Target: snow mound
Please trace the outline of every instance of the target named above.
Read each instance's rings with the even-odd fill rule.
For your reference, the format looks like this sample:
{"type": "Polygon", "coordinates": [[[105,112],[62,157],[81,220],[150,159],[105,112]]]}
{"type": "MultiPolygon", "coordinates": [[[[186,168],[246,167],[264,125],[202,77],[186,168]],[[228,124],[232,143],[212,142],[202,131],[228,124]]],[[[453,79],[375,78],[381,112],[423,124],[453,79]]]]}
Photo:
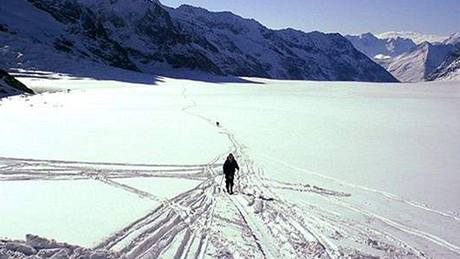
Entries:
{"type": "Polygon", "coordinates": [[[45,238],[30,234],[28,234],[25,241],[0,240],[0,258],[6,257],[7,258],[77,258],[100,259],[113,259],[122,257],[119,253],[103,250],[90,249],[65,243],[60,243],[54,240],[45,238]]]}

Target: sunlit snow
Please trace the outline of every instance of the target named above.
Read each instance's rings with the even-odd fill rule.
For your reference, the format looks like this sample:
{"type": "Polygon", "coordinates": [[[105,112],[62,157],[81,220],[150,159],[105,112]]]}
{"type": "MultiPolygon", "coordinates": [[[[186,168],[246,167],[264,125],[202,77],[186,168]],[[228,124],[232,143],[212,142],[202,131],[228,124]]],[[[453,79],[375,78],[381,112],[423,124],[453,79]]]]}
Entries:
{"type": "Polygon", "coordinates": [[[121,251],[132,257],[178,256],[235,257],[323,257],[360,256],[453,258],[460,256],[460,187],[460,84],[453,82],[409,84],[386,84],[331,82],[285,81],[247,78],[248,83],[209,83],[198,81],[161,78],[150,84],[70,78],[58,75],[59,79],[18,78],[32,88],[73,90],[25,97],[19,96],[2,99],[0,109],[2,143],[0,147],[0,186],[1,208],[0,236],[19,238],[28,232],[85,246],[121,251]],[[227,152],[234,152],[242,169],[237,180],[237,195],[230,196],[223,194],[221,165],[227,152]]]}

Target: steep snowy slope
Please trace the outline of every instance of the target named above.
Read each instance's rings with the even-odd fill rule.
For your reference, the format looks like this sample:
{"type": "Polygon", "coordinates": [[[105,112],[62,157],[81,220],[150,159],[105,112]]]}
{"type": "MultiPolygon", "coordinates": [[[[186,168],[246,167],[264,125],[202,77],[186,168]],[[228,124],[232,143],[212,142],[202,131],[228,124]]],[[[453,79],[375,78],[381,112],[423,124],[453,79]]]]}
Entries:
{"type": "Polygon", "coordinates": [[[65,31],[69,28],[55,19],[48,13],[35,7],[30,3],[24,0],[8,0],[1,3],[0,8],[0,64],[5,68],[27,68],[59,72],[75,72],[80,70],[85,67],[89,67],[89,60],[97,61],[91,52],[89,46],[90,42],[86,42],[84,38],[65,31]]]}
{"type": "Polygon", "coordinates": [[[460,43],[458,44],[457,44],[455,48],[447,57],[440,66],[427,77],[428,82],[429,81],[440,80],[460,80],[460,43]]]}
{"type": "Polygon", "coordinates": [[[445,44],[452,44],[454,45],[460,43],[460,32],[455,32],[457,33],[454,33],[448,38],[441,43],[445,44]]]}
{"type": "Polygon", "coordinates": [[[430,73],[434,71],[439,66],[442,64],[453,48],[453,45],[433,44],[426,42],[418,45],[409,51],[391,59],[386,60],[380,63],[391,73],[402,82],[415,82],[424,81],[430,73]]]}
{"type": "Polygon", "coordinates": [[[213,13],[201,8],[184,5],[176,9],[169,9],[172,17],[177,20],[181,28],[192,35],[203,35],[206,40],[216,47],[217,51],[208,55],[224,72],[236,75],[249,75],[261,77],[322,80],[393,81],[386,72],[372,62],[368,58],[357,51],[345,38],[338,34],[326,34],[318,32],[305,33],[291,29],[279,30],[271,30],[253,20],[244,19],[228,12],[218,13],[213,13]]]}
{"type": "Polygon", "coordinates": [[[4,54],[0,61],[10,67],[35,67],[47,70],[52,70],[57,67],[62,70],[82,59],[127,69],[153,73],[174,68],[201,70],[214,74],[279,78],[323,80],[389,81],[397,81],[390,74],[359,52],[344,38],[338,34],[308,33],[291,30],[272,31],[253,20],[244,19],[231,13],[212,13],[203,9],[186,6],[175,9],[164,7],[158,1],[138,0],[98,1],[76,0],[5,0],[0,9],[0,49],[4,54]],[[29,19],[38,20],[37,25],[26,29],[29,19]]]}
{"type": "Polygon", "coordinates": [[[438,77],[446,80],[455,78],[455,74],[456,68],[455,64],[456,54],[451,52],[453,45],[460,41],[460,33],[455,33],[442,42],[431,43],[426,40],[433,41],[435,39],[439,41],[442,38],[411,33],[386,33],[376,36],[370,33],[366,33],[358,36],[346,36],[356,48],[374,60],[388,70],[394,76],[399,80],[405,82],[415,82],[427,80],[436,80],[438,77]],[[423,39],[426,41],[417,45],[409,38],[414,38],[417,43],[423,39]],[[435,70],[437,71],[435,75],[429,76],[435,70]],[[445,64],[441,67],[437,67],[443,64],[445,64]]]}
{"type": "Polygon", "coordinates": [[[0,63],[4,68],[19,67],[31,67],[35,66],[34,61],[49,59],[56,60],[52,55],[54,48],[52,48],[54,40],[60,37],[63,32],[64,26],[57,22],[50,16],[46,13],[40,10],[35,8],[30,4],[23,0],[16,1],[2,1],[0,8],[0,63]],[[26,58],[23,53],[28,53],[26,58]]]}
{"type": "Polygon", "coordinates": [[[12,76],[10,75],[5,71],[0,69],[0,98],[14,95],[18,95],[26,93],[33,94],[34,94],[34,92],[12,76]]]}
{"type": "Polygon", "coordinates": [[[365,54],[369,57],[375,59],[383,59],[397,56],[403,53],[408,51],[417,45],[410,39],[400,38],[401,37],[381,39],[377,37],[371,33],[365,33],[360,35],[347,35],[346,37],[354,46],[356,48],[365,54]]]}

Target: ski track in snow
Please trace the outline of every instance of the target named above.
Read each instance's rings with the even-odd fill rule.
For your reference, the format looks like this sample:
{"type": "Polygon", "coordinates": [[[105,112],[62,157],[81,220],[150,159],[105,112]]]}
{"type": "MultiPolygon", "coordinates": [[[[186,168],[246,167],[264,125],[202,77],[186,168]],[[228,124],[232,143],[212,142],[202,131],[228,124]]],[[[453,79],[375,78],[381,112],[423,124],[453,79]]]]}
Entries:
{"type": "MultiPolygon", "coordinates": [[[[218,155],[207,163],[194,165],[105,163],[27,159],[0,157],[0,181],[49,180],[71,180],[92,179],[137,195],[141,198],[160,202],[160,206],[153,208],[151,212],[112,234],[93,248],[122,252],[128,258],[203,258],[207,257],[230,258],[364,258],[373,256],[391,258],[422,258],[431,257],[426,250],[427,246],[435,245],[449,256],[460,256],[460,247],[449,241],[435,235],[356,206],[349,200],[353,193],[329,189],[309,184],[281,181],[265,177],[262,169],[256,167],[254,162],[246,153],[246,148],[229,129],[215,125],[215,121],[194,111],[198,104],[188,97],[185,86],[181,95],[190,103],[181,110],[186,113],[210,124],[229,140],[228,151],[218,155]],[[159,177],[201,181],[196,187],[169,199],[161,198],[154,194],[119,181],[124,178],[150,178],[159,177]],[[279,195],[278,191],[313,194],[324,201],[368,219],[378,221],[384,228],[343,217],[340,213],[307,202],[292,203],[279,195]],[[227,195],[223,189],[222,162],[228,152],[234,152],[241,166],[235,185],[237,195],[227,195]],[[229,236],[223,229],[237,232],[240,236],[229,236]],[[423,240],[425,246],[413,241],[410,236],[423,240]],[[398,235],[395,229],[405,235],[398,235]]],[[[262,158],[279,164],[291,170],[306,172],[349,187],[353,190],[365,191],[383,196],[388,202],[395,202],[457,222],[460,220],[457,216],[430,208],[425,205],[399,197],[393,194],[341,181],[337,179],[306,170],[262,154],[262,158]]]]}
{"type": "Polygon", "coordinates": [[[374,189],[360,185],[350,183],[328,176],[315,172],[303,169],[295,166],[284,161],[282,161],[265,154],[258,154],[266,159],[283,165],[284,166],[294,170],[303,172],[304,173],[317,176],[325,179],[331,181],[344,185],[381,195],[389,199],[399,202],[430,212],[452,219],[456,221],[460,221],[459,217],[450,213],[438,210],[433,209],[424,204],[414,201],[406,199],[390,193],[374,189]]]}

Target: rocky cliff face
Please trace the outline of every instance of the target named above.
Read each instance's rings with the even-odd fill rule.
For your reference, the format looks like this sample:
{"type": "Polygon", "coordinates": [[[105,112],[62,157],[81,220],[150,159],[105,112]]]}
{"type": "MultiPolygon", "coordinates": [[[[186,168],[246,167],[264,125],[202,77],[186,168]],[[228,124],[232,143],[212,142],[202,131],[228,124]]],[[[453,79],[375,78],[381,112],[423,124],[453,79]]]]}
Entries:
{"type": "Polygon", "coordinates": [[[7,47],[2,62],[15,65],[14,57],[21,56],[20,65],[40,67],[54,65],[39,59],[39,55],[46,59],[60,59],[59,63],[65,63],[54,52],[68,60],[82,59],[132,70],[153,73],[160,70],[181,69],[205,71],[212,74],[290,79],[328,80],[392,82],[397,81],[394,77],[370,59],[355,49],[350,42],[338,34],[326,34],[318,32],[306,33],[290,29],[284,30],[271,30],[253,20],[245,19],[228,12],[213,13],[203,9],[189,6],[182,6],[176,9],[166,7],[157,1],[139,0],[103,0],[99,1],[79,0],[7,0],[0,11],[6,18],[0,18],[0,25],[6,30],[0,30],[0,44],[7,47]],[[36,16],[35,21],[52,19],[54,21],[31,26],[37,30],[24,29],[26,17],[36,16]],[[13,8],[21,8],[21,12],[28,15],[18,17],[13,8]],[[35,46],[32,50],[15,44],[29,44],[35,46]]]}
{"type": "Polygon", "coordinates": [[[213,13],[203,9],[185,5],[175,9],[168,9],[171,15],[181,29],[190,35],[201,35],[203,40],[197,43],[207,52],[207,56],[225,73],[235,75],[263,77],[286,79],[377,81],[395,81],[390,75],[353,47],[345,38],[338,34],[326,34],[319,32],[306,33],[292,29],[278,30],[271,30],[253,20],[245,19],[227,12],[213,13]]]}
{"type": "Polygon", "coordinates": [[[30,94],[34,94],[34,92],[12,76],[10,75],[5,71],[0,69],[0,98],[14,95],[18,95],[26,93],[30,94]]]}
{"type": "Polygon", "coordinates": [[[427,76],[427,81],[442,80],[460,80],[460,43],[457,43],[454,48],[450,53],[444,60],[432,73],[427,76]]]}

